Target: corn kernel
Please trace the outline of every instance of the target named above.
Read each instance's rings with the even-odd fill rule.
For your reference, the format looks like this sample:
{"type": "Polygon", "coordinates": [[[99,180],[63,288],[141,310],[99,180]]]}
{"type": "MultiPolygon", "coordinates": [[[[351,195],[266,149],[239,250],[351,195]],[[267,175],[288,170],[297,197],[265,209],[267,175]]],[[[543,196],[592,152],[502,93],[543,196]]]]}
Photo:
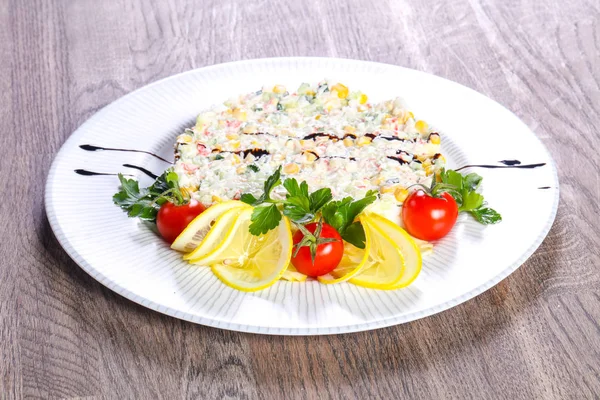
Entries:
{"type": "Polygon", "coordinates": [[[233,149],[237,149],[239,148],[241,144],[239,140],[235,140],[230,143],[231,148],[233,149]]]}
{"type": "Polygon", "coordinates": [[[371,184],[375,186],[379,186],[384,180],[384,178],[380,176],[376,177],[378,178],[374,178],[371,180],[371,184]]]}
{"type": "Polygon", "coordinates": [[[242,165],[236,169],[236,172],[237,174],[241,174],[245,172],[246,170],[246,166],[244,165],[242,165]]]}
{"type": "Polygon", "coordinates": [[[257,128],[255,125],[249,124],[243,128],[243,133],[246,134],[252,134],[257,133],[257,128]]]}
{"type": "Polygon", "coordinates": [[[435,145],[440,144],[440,138],[439,134],[431,134],[429,138],[430,143],[435,144],[435,145]]]}
{"type": "Polygon", "coordinates": [[[183,143],[190,143],[192,140],[191,136],[182,134],[178,136],[178,142],[183,143]]]}
{"type": "Polygon", "coordinates": [[[316,94],[315,92],[311,90],[307,90],[305,94],[308,96],[313,96],[313,98],[316,94]]]}
{"type": "Polygon", "coordinates": [[[363,146],[367,145],[371,143],[371,139],[369,137],[365,136],[360,136],[362,137],[358,138],[357,143],[358,146],[363,146]]]}
{"type": "Polygon", "coordinates": [[[347,137],[348,138],[343,139],[343,143],[345,147],[349,147],[353,146],[354,142],[351,138],[347,137]]]}
{"type": "Polygon", "coordinates": [[[404,202],[408,196],[409,193],[407,189],[402,187],[398,187],[394,192],[394,195],[397,201],[400,202],[404,202]]]}
{"type": "Polygon", "coordinates": [[[233,164],[237,164],[241,163],[241,158],[236,154],[234,154],[232,158],[233,162],[233,164]]]}
{"type": "Polygon", "coordinates": [[[286,90],[285,86],[281,85],[275,85],[272,91],[275,93],[281,94],[286,92],[286,90]]]}
{"type": "Polygon", "coordinates": [[[231,132],[226,134],[226,138],[229,140],[235,140],[239,138],[239,135],[236,133],[231,132]]]}
{"type": "Polygon", "coordinates": [[[331,89],[332,92],[337,92],[338,97],[341,99],[345,99],[348,95],[349,90],[348,89],[346,86],[340,83],[336,83],[338,84],[333,85],[331,89]]]}
{"type": "Polygon", "coordinates": [[[409,111],[408,114],[409,118],[415,119],[414,118],[414,114],[413,113],[409,111]]]}
{"type": "Polygon", "coordinates": [[[354,133],[356,130],[356,128],[351,126],[344,126],[343,130],[345,131],[343,132],[350,133],[354,133]]]}
{"type": "Polygon", "coordinates": [[[359,98],[359,104],[363,104],[367,103],[368,99],[368,98],[366,94],[361,94],[359,98]]]}
{"type": "Polygon", "coordinates": [[[213,150],[222,151],[222,146],[218,144],[217,144],[213,146],[213,150]]]}
{"type": "Polygon", "coordinates": [[[315,117],[315,120],[319,120],[321,118],[321,114],[317,114],[315,117]]]}
{"type": "Polygon", "coordinates": [[[422,167],[425,168],[430,167],[432,163],[431,164],[431,159],[428,158],[426,159],[422,162],[422,167]]]}
{"type": "Polygon", "coordinates": [[[233,114],[234,118],[235,118],[241,121],[246,121],[247,117],[247,115],[246,111],[236,108],[235,110],[234,108],[233,114]]]}
{"type": "Polygon", "coordinates": [[[315,141],[311,140],[300,140],[300,143],[303,148],[308,149],[314,148],[316,146],[315,141]]]}
{"type": "Polygon", "coordinates": [[[359,112],[363,112],[367,110],[369,108],[365,105],[359,105],[357,108],[357,109],[359,112]]]}
{"type": "Polygon", "coordinates": [[[426,175],[427,176],[429,176],[433,174],[434,170],[432,166],[431,166],[424,168],[426,175]]]}
{"type": "Polygon", "coordinates": [[[283,169],[286,174],[295,174],[299,172],[299,167],[298,165],[294,163],[290,163],[285,166],[284,169],[283,169]]]}
{"type": "Polygon", "coordinates": [[[220,197],[215,195],[212,195],[212,202],[214,203],[221,202],[224,200],[220,197]]]}
{"type": "Polygon", "coordinates": [[[428,125],[425,121],[419,120],[415,122],[415,127],[421,134],[426,133],[427,129],[428,129],[428,125]]]}
{"type": "Polygon", "coordinates": [[[307,163],[311,163],[314,162],[317,158],[317,156],[312,152],[305,152],[304,154],[305,160],[307,163]]]}

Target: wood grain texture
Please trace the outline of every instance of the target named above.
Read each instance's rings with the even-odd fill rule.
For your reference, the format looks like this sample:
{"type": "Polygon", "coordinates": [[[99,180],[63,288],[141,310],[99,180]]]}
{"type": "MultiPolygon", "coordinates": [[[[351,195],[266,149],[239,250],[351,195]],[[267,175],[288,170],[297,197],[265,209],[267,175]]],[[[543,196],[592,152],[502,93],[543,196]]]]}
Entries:
{"type": "Polygon", "coordinates": [[[240,398],[244,399],[315,398],[511,398],[575,399],[600,397],[600,160],[596,150],[600,146],[600,6],[597,1],[473,0],[380,1],[303,0],[208,0],[204,1],[88,0],[0,0],[0,158],[5,197],[0,206],[3,224],[0,230],[0,398],[240,398]],[[77,267],[64,252],[52,234],[43,209],[43,184],[54,155],[72,131],[101,107],[135,89],[163,77],[202,66],[239,59],[295,55],[348,57],[391,63],[430,72],[472,87],[512,109],[543,141],[558,164],[561,183],[561,201],[556,222],[540,249],[515,273],[493,289],[449,311],[408,324],[369,332],[327,337],[269,337],[223,331],[190,324],[144,309],[101,286],[77,267]]]}

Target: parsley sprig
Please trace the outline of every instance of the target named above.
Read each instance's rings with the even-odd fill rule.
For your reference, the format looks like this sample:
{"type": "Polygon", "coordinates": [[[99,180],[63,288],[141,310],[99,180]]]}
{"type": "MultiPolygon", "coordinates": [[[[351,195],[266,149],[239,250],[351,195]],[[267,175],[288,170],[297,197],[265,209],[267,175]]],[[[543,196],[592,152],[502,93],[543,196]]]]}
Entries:
{"type": "Polygon", "coordinates": [[[179,205],[183,204],[188,200],[181,192],[178,182],[178,177],[175,172],[167,170],[160,176],[156,180],[152,185],[146,188],[140,188],[137,180],[125,178],[122,174],[117,174],[121,185],[119,191],[113,197],[113,202],[127,212],[129,217],[138,217],[143,220],[155,222],[158,211],[165,202],[170,201],[179,205]]]}
{"type": "Polygon", "coordinates": [[[281,184],[281,166],[265,181],[262,195],[257,198],[248,192],[241,196],[240,200],[255,207],[251,216],[250,233],[257,236],[277,227],[283,215],[287,217],[301,230],[305,224],[317,219],[318,215],[322,214],[324,221],[333,227],[339,232],[343,239],[359,248],[364,248],[365,238],[364,230],[359,222],[354,220],[367,206],[377,199],[376,191],[369,191],[364,198],[356,201],[349,196],[340,201],[333,201],[331,189],[327,188],[322,188],[310,193],[306,180],[300,183],[294,178],[287,178],[283,183],[286,193],[284,200],[276,200],[271,197],[272,191],[281,184]]]}
{"type": "Polygon", "coordinates": [[[488,207],[483,196],[477,190],[481,184],[483,178],[479,175],[475,173],[471,173],[463,175],[456,171],[452,170],[443,170],[440,175],[441,183],[433,183],[431,189],[431,195],[436,196],[444,192],[448,192],[456,201],[459,207],[459,212],[468,212],[479,222],[483,224],[494,224],[502,221],[501,215],[493,209],[488,207]]]}

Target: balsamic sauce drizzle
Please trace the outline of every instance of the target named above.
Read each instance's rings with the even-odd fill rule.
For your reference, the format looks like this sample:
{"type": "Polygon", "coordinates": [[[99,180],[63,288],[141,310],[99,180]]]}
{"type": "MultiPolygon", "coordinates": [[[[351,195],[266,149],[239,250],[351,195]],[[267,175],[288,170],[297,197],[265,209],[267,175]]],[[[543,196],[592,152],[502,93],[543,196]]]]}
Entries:
{"type": "Polygon", "coordinates": [[[544,186],[542,187],[538,187],[538,189],[550,189],[552,188],[548,186],[544,186]]]}
{"type": "Polygon", "coordinates": [[[82,149],[88,151],[95,151],[102,150],[109,151],[132,152],[142,153],[150,155],[167,163],[172,164],[174,163],[167,160],[151,152],[146,151],[142,150],[129,149],[115,148],[107,148],[88,144],[85,144],[78,146],[82,149]]]}
{"type": "Polygon", "coordinates": [[[308,150],[303,153],[308,153],[313,154],[316,158],[316,160],[318,160],[322,158],[327,159],[339,158],[343,159],[347,159],[352,161],[356,161],[356,158],[354,157],[334,156],[319,156],[316,152],[311,150],[308,150]]]}
{"type": "MultiPolygon", "coordinates": [[[[85,176],[117,176],[117,173],[108,173],[91,171],[83,169],[75,169],[74,172],[80,175],[85,176]]],[[[136,169],[142,172],[147,175],[151,178],[154,179],[158,178],[158,176],[144,168],[135,165],[129,164],[123,164],[124,168],[125,167],[136,169]]],[[[127,176],[134,176],[131,174],[121,174],[127,176]]]]}
{"type": "Polygon", "coordinates": [[[252,148],[254,149],[250,149],[235,151],[231,151],[214,149],[213,148],[212,153],[218,153],[216,154],[225,153],[230,153],[240,155],[242,155],[244,159],[248,154],[252,154],[254,157],[259,158],[266,155],[267,155],[271,154],[266,150],[258,148],[252,148]]]}
{"type": "Polygon", "coordinates": [[[521,161],[517,160],[502,160],[498,162],[500,163],[508,166],[519,165],[521,164],[521,161]]]}
{"type": "MultiPolygon", "coordinates": [[[[74,172],[80,175],[87,176],[97,176],[101,175],[110,176],[115,176],[119,174],[114,173],[103,173],[85,170],[86,169],[75,169],[74,172]]],[[[123,174],[126,175],[131,175],[129,174],[123,174]]]]}
{"type": "Polygon", "coordinates": [[[159,176],[142,167],[130,164],[123,164],[124,168],[125,167],[136,169],[142,172],[148,176],[153,179],[157,179],[158,177],[159,176]]]}
{"type": "MultiPolygon", "coordinates": [[[[504,165],[468,165],[455,169],[455,171],[459,171],[466,168],[474,167],[494,169],[503,168],[510,168],[531,169],[541,167],[547,164],[545,163],[529,164],[521,165],[520,162],[518,164],[504,165]]],[[[518,160],[513,160],[516,161],[518,160]]]]}

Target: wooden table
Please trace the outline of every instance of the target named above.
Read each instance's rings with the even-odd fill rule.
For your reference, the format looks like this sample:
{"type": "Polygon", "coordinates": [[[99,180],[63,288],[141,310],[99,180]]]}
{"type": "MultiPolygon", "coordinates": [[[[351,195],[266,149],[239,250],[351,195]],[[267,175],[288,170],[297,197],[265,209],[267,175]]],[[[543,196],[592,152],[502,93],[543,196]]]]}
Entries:
{"type": "Polygon", "coordinates": [[[205,1],[87,0],[0,1],[0,158],[4,195],[0,205],[2,224],[0,231],[0,398],[257,398],[272,399],[305,398],[600,398],[600,156],[596,149],[600,148],[600,2],[591,0],[552,1],[524,0],[349,0],[209,0],[205,1]],[[370,332],[325,337],[270,337],[217,330],[177,320],[143,308],[101,286],[78,267],[60,247],[50,229],[43,207],[44,182],[52,159],[68,135],[103,106],[145,84],[182,71],[226,61],[251,58],[300,55],[343,57],[379,61],[415,68],[460,82],[502,103],[518,115],[541,138],[558,164],[561,183],[561,202],[555,224],[541,247],[518,271],[491,290],[449,311],[415,322],[370,332]]]}

